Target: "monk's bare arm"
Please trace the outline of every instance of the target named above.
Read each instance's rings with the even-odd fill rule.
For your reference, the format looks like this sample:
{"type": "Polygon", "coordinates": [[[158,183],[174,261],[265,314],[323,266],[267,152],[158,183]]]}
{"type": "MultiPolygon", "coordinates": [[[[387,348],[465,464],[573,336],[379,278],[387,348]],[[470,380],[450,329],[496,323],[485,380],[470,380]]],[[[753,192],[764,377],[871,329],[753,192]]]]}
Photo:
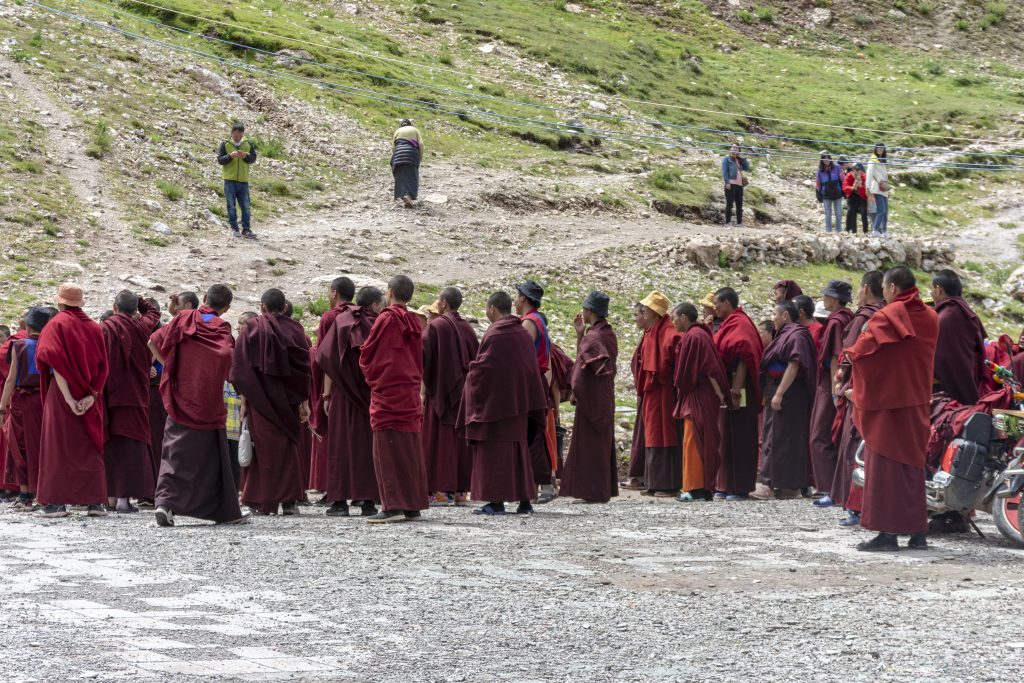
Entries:
{"type": "Polygon", "coordinates": [[[747,374],[747,368],[743,360],[738,362],[733,378],[731,390],[733,397],[735,406],[739,407],[742,391],[745,386],[747,374]]]}
{"type": "Polygon", "coordinates": [[[16,379],[18,372],[17,354],[12,352],[9,373],[6,378],[2,393],[0,397],[0,416],[3,416],[9,408],[11,399],[13,395],[16,384],[16,379]]]}
{"type": "Polygon", "coordinates": [[[166,364],[164,359],[161,355],[155,343],[151,339],[147,345],[152,355],[153,359],[160,363],[164,366],[166,364]]]}
{"type": "Polygon", "coordinates": [[[95,400],[93,396],[86,396],[80,401],[72,396],[70,389],[65,378],[54,370],[54,378],[62,395],[74,414],[81,416],[85,413],[95,400]]]}
{"type": "Polygon", "coordinates": [[[779,386],[772,400],[772,407],[776,410],[780,410],[782,406],[782,400],[785,394],[796,379],[799,371],[799,365],[798,361],[790,361],[787,365],[787,367],[780,382],[779,386]]]}
{"type": "Polygon", "coordinates": [[[528,331],[530,335],[532,340],[536,341],[537,337],[537,329],[535,325],[532,321],[528,320],[523,320],[521,324],[528,331]]]}

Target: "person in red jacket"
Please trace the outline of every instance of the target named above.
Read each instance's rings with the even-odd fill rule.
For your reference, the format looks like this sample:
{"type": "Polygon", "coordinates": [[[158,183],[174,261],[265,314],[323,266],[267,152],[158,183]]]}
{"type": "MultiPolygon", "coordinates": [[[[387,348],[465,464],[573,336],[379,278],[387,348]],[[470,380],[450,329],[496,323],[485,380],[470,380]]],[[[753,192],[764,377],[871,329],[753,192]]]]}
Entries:
{"type": "Polygon", "coordinates": [[[858,214],[861,220],[863,233],[868,233],[867,210],[868,205],[866,187],[866,176],[863,164],[857,163],[852,171],[846,174],[843,183],[843,192],[847,200],[846,231],[850,233],[856,233],[856,223],[858,214]]]}

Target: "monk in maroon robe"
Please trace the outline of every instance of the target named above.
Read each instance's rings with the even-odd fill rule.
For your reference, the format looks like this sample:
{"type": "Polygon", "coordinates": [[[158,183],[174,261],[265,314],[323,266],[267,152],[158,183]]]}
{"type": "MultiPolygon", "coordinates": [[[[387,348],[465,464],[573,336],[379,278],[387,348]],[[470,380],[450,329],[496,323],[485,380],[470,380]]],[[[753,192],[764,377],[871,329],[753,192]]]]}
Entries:
{"type": "Polygon", "coordinates": [[[536,491],[529,446],[530,440],[546,428],[547,401],[544,383],[536,368],[534,341],[517,316],[512,315],[512,299],[506,292],[497,292],[488,299],[486,313],[491,324],[484,335],[476,358],[471,364],[465,382],[458,423],[463,428],[473,450],[472,499],[488,502],[473,513],[485,515],[505,515],[505,502],[518,501],[517,514],[532,514],[531,499],[536,491]]]}
{"type": "Polygon", "coordinates": [[[607,321],[609,298],[605,293],[595,291],[588,295],[574,321],[574,326],[577,336],[577,357],[571,373],[572,400],[576,408],[568,456],[561,481],[560,495],[578,498],[591,503],[604,503],[618,495],[618,462],[614,438],[615,396],[615,377],[617,369],[618,346],[615,332],[607,321]]]}
{"type": "Polygon", "coordinates": [[[107,438],[104,453],[109,504],[120,513],[138,512],[131,504],[129,498],[153,499],[157,479],[152,467],[151,430],[149,419],[151,354],[148,348],[149,337],[159,324],[161,314],[144,299],[124,289],[117,295],[113,304],[114,315],[101,323],[107,347],[109,372],[104,391],[104,401],[107,418],[107,438]]]}
{"type": "Polygon", "coordinates": [[[792,300],[804,293],[801,288],[794,280],[780,280],[773,286],[773,305],[783,301],[788,300],[792,300]]]}
{"type": "Polygon", "coordinates": [[[41,377],[35,360],[39,334],[51,317],[44,309],[36,307],[27,310],[22,319],[23,328],[0,347],[0,352],[3,356],[6,375],[0,400],[0,454],[5,449],[12,467],[11,478],[19,487],[19,498],[14,509],[20,511],[31,511],[38,483],[40,434],[42,427],[43,406],[40,391],[41,377]]]}
{"type": "Polygon", "coordinates": [[[642,396],[645,448],[645,490],[641,495],[660,497],[674,497],[682,484],[682,459],[680,426],[673,413],[676,403],[676,395],[673,383],[676,348],[679,337],[668,316],[670,301],[659,292],[653,292],[640,302],[645,308],[642,320],[644,332],[640,342],[638,388],[642,396]]]}
{"type": "MultiPolygon", "coordinates": [[[[14,460],[14,454],[8,449],[8,437],[6,431],[10,431],[7,422],[9,416],[0,415],[0,502],[11,500],[19,495],[20,487],[17,482],[17,476],[15,472],[17,465],[14,460]]],[[[8,361],[11,347],[16,340],[27,338],[27,332],[25,328],[24,316],[29,312],[26,308],[19,322],[19,329],[11,336],[0,343],[0,386],[4,385],[10,373],[10,366],[8,361]]],[[[26,508],[31,508],[31,499],[26,504],[23,500],[19,502],[19,509],[26,508]]]]}
{"type": "Polygon", "coordinates": [[[408,276],[398,275],[390,279],[385,295],[388,306],[377,316],[369,336],[363,344],[359,363],[370,389],[370,419],[373,432],[373,457],[381,498],[381,511],[367,520],[373,523],[386,523],[421,519],[420,511],[429,508],[428,489],[421,439],[423,410],[420,391],[423,377],[423,331],[419,318],[406,307],[414,292],[414,284],[408,276]]]}
{"type": "Polygon", "coordinates": [[[715,292],[715,315],[723,321],[714,336],[715,344],[725,366],[730,385],[729,408],[721,417],[721,450],[722,460],[716,489],[726,495],[727,500],[745,500],[754,489],[758,464],[760,411],[761,406],[760,365],[764,348],[758,329],[739,304],[738,294],[731,288],[723,288],[715,292]]]}
{"type": "MultiPolygon", "coordinates": [[[[764,352],[761,362],[761,383],[765,403],[762,421],[762,481],[779,498],[791,498],[799,495],[799,489],[807,486],[808,478],[810,418],[816,380],[817,356],[811,334],[806,326],[799,324],[799,312],[794,302],[784,301],[776,305],[775,314],[776,336],[764,352]]],[[[755,493],[756,498],[768,497],[755,493]]]]}
{"type": "Polygon", "coordinates": [[[830,507],[833,503],[832,489],[838,457],[838,448],[833,436],[833,430],[836,414],[834,373],[838,366],[838,359],[842,352],[845,332],[854,314],[846,307],[852,299],[852,288],[849,283],[839,280],[831,280],[823,292],[823,303],[829,315],[823,328],[817,353],[817,380],[811,417],[810,452],[815,488],[826,495],[813,503],[819,507],[830,507]]]}
{"type": "Polygon", "coordinates": [[[457,288],[449,287],[440,292],[437,302],[438,315],[429,322],[424,332],[424,356],[423,369],[424,399],[423,449],[426,460],[428,486],[432,496],[432,504],[455,504],[470,489],[472,469],[472,453],[464,434],[456,426],[466,374],[478,350],[479,344],[475,331],[458,313],[462,300],[462,294],[457,288]]]}
{"type": "Polygon", "coordinates": [[[39,473],[37,499],[44,507],[40,514],[49,517],[68,516],[67,505],[87,505],[89,516],[105,516],[106,480],[103,457],[105,414],[101,395],[108,371],[107,352],[101,328],[82,311],[84,296],[80,286],[67,283],[60,286],[56,300],[60,311],[46,325],[36,346],[36,364],[40,374],[43,405],[43,418],[40,436],[39,473]]]}
{"type": "Polygon", "coordinates": [[[724,366],[714,344],[711,330],[707,325],[698,322],[698,311],[693,304],[680,304],[673,309],[672,320],[675,329],[681,333],[675,365],[674,383],[678,399],[674,411],[674,416],[683,423],[683,493],[677,498],[681,503],[699,500],[711,500],[720,465],[720,414],[728,384],[724,366]]]}
{"type": "Polygon", "coordinates": [[[242,502],[259,514],[277,514],[279,507],[284,515],[298,515],[297,502],[305,498],[301,466],[302,433],[309,418],[309,343],[302,325],[287,316],[285,295],[278,289],[269,289],[261,296],[261,315],[250,321],[241,329],[235,344],[229,381],[243,399],[244,410],[252,438],[253,454],[242,489],[242,502]]]}
{"type": "Polygon", "coordinates": [[[963,286],[959,276],[953,270],[939,270],[932,277],[932,294],[939,324],[939,333],[935,357],[935,384],[932,392],[943,391],[955,400],[964,405],[975,405],[979,399],[979,388],[986,382],[985,345],[986,332],[978,317],[963,298],[963,286]]]}
{"type": "Polygon", "coordinates": [[[384,303],[384,294],[374,287],[365,287],[359,290],[355,306],[348,307],[340,313],[317,347],[317,364],[324,374],[322,395],[328,434],[333,433],[336,438],[328,440],[324,446],[327,468],[325,480],[325,499],[332,502],[325,514],[329,516],[349,516],[349,502],[361,506],[362,516],[371,517],[377,513],[376,503],[382,501],[373,459],[373,434],[370,421],[370,390],[360,365],[361,350],[384,303]]]}
{"type": "MultiPolygon", "coordinates": [[[[313,435],[311,471],[309,475],[310,485],[313,490],[326,491],[329,465],[329,424],[327,412],[322,403],[325,374],[318,364],[316,350],[311,352],[311,389],[310,402],[311,416],[309,422],[313,435]]],[[[328,295],[330,308],[321,315],[316,338],[317,345],[321,344],[336,320],[343,312],[353,307],[352,301],[355,295],[355,286],[350,278],[342,276],[334,279],[331,283],[328,295]]],[[[333,502],[329,497],[325,500],[333,502]]]]}
{"type": "Polygon", "coordinates": [[[846,353],[852,364],[852,391],[848,396],[854,405],[854,421],[865,442],[865,485],[861,527],[879,532],[878,536],[857,546],[860,551],[883,551],[899,549],[897,534],[911,534],[910,548],[927,549],[926,534],[928,523],[925,489],[926,448],[930,433],[930,402],[938,328],[937,314],[921,300],[912,270],[897,266],[886,273],[884,281],[885,306],[870,319],[866,331],[846,353]]]}
{"type": "MultiPolygon", "coordinates": [[[[627,479],[620,483],[620,487],[631,490],[641,490],[645,489],[644,478],[644,471],[646,460],[645,438],[643,431],[642,406],[642,396],[639,391],[640,345],[638,344],[631,358],[630,367],[637,399],[632,434],[630,456],[627,472],[627,479]]],[[[638,303],[633,306],[633,317],[638,329],[642,329],[643,313],[646,307],[638,303]]]]}
{"type": "Polygon", "coordinates": [[[843,347],[834,393],[838,398],[837,418],[840,422],[840,436],[837,465],[831,490],[833,503],[844,507],[848,512],[848,517],[839,524],[843,526],[858,526],[860,521],[862,489],[853,486],[852,475],[856,467],[855,457],[861,438],[854,424],[850,402],[844,397],[851,386],[850,381],[851,375],[850,364],[844,350],[854,345],[871,318],[884,304],[882,284],[884,275],[879,271],[870,271],[863,276],[857,300],[858,308],[844,330],[843,347]]]}
{"type": "Polygon", "coordinates": [[[227,415],[224,399],[224,385],[230,372],[234,342],[229,324],[221,318],[230,308],[233,294],[227,286],[219,284],[210,287],[200,308],[178,311],[172,321],[152,334],[149,345],[154,357],[164,365],[160,388],[164,406],[168,416],[164,431],[161,465],[155,499],[157,525],[166,527],[175,525],[175,514],[230,524],[247,523],[251,518],[249,511],[242,515],[232,471],[225,427],[227,415]]]}

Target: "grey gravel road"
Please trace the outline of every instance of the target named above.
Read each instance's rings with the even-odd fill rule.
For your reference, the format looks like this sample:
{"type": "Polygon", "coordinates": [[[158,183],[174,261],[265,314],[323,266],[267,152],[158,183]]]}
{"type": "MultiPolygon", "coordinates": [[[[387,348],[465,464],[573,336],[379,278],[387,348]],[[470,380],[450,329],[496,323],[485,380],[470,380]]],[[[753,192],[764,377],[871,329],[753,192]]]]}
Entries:
{"type": "Polygon", "coordinates": [[[305,508],[300,518],[258,518],[248,527],[186,525],[158,530],[150,513],[95,519],[42,520],[7,511],[0,513],[0,680],[7,681],[530,681],[1019,681],[1024,651],[1024,552],[1005,544],[985,515],[980,521],[988,540],[967,536],[933,539],[932,551],[866,556],[851,549],[867,532],[838,529],[839,511],[814,509],[807,501],[684,504],[629,495],[607,505],[582,505],[559,499],[531,517],[477,518],[466,509],[431,510],[425,522],[373,528],[359,519],[325,518],[321,508],[305,508]]]}

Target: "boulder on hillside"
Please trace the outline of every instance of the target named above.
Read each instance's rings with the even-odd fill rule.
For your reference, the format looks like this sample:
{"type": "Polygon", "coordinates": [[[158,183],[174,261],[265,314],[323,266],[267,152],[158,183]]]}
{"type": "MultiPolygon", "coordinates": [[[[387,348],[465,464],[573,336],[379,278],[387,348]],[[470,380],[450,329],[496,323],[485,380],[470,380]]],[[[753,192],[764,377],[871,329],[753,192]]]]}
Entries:
{"type": "Polygon", "coordinates": [[[237,93],[230,82],[225,78],[216,73],[205,68],[190,64],[183,69],[184,72],[199,83],[206,86],[214,92],[230,99],[236,103],[244,105],[245,103],[241,96],[237,93]]]}
{"type": "Polygon", "coordinates": [[[1012,272],[1003,286],[1003,291],[1011,297],[1020,301],[1024,301],[1024,266],[1021,266],[1012,272]]]}

